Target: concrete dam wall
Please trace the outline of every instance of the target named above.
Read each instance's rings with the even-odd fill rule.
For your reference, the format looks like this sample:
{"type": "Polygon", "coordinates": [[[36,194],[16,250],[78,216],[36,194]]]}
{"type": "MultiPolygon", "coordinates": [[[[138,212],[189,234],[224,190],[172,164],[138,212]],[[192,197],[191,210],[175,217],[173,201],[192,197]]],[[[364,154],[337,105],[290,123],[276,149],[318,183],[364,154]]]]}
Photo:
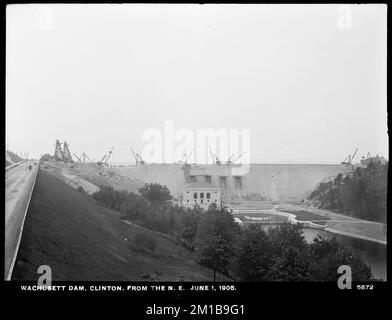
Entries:
{"type": "Polygon", "coordinates": [[[186,184],[196,182],[209,182],[220,187],[222,195],[222,201],[240,203],[243,199],[254,200],[295,201],[301,200],[322,181],[335,176],[339,173],[344,173],[352,170],[352,166],[342,165],[312,164],[252,164],[244,170],[245,166],[232,164],[212,165],[168,164],[148,164],[139,166],[111,167],[109,170],[118,175],[126,176],[142,180],[147,183],[158,183],[166,185],[175,198],[181,197],[183,188],[186,184]]]}
{"type": "Polygon", "coordinates": [[[246,194],[258,193],[264,198],[271,200],[282,201],[296,201],[301,200],[322,181],[335,176],[340,173],[344,173],[352,170],[351,166],[341,165],[293,164],[260,164],[251,166],[249,174],[244,177],[244,185],[243,192],[246,194]]]}

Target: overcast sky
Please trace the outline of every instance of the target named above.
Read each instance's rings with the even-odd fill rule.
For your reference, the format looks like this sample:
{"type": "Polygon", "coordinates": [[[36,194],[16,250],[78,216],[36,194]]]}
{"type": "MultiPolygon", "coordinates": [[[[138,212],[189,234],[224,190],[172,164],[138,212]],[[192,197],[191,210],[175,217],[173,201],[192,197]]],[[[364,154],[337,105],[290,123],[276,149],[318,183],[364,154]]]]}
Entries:
{"type": "Polygon", "coordinates": [[[388,149],[386,91],[386,43],[387,7],[383,5],[354,5],[347,8],[340,5],[46,5],[12,5],[7,7],[6,42],[6,125],[7,139],[11,150],[28,152],[34,157],[53,152],[56,139],[69,142],[71,151],[80,154],[84,151],[92,158],[101,158],[109,148],[114,147],[112,160],[118,162],[131,161],[130,146],[140,151],[147,143],[142,141],[142,133],[149,128],[163,129],[165,120],[173,121],[175,129],[187,128],[193,130],[205,128],[249,129],[251,134],[251,160],[255,162],[304,162],[327,163],[340,162],[358,146],[358,158],[369,152],[387,157],[388,149]]]}

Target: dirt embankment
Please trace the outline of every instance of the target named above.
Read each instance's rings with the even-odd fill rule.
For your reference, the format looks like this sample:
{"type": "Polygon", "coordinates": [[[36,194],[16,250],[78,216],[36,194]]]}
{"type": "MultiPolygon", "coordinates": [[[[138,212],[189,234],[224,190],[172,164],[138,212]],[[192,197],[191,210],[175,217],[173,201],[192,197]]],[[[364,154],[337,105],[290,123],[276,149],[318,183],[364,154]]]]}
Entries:
{"type": "Polygon", "coordinates": [[[48,265],[52,268],[53,280],[96,280],[135,281],[139,280],[186,281],[208,281],[212,279],[212,271],[197,264],[192,253],[179,245],[174,240],[155,233],[150,230],[139,227],[135,228],[123,222],[119,217],[119,213],[99,206],[86,194],[77,191],[47,172],[41,170],[38,175],[30,207],[28,211],[22,240],[12,280],[34,280],[38,278],[37,270],[40,265],[48,265]],[[143,232],[156,243],[155,249],[150,250],[141,246],[133,240],[138,232],[143,232]]]}
{"type": "Polygon", "coordinates": [[[43,162],[41,166],[42,169],[47,171],[72,187],[76,189],[80,187],[89,194],[96,192],[102,186],[110,186],[117,190],[125,190],[129,192],[133,192],[138,193],[138,189],[144,186],[145,183],[143,181],[126,176],[116,175],[112,172],[110,168],[89,163],[75,163],[69,164],[61,162],[43,162]]]}

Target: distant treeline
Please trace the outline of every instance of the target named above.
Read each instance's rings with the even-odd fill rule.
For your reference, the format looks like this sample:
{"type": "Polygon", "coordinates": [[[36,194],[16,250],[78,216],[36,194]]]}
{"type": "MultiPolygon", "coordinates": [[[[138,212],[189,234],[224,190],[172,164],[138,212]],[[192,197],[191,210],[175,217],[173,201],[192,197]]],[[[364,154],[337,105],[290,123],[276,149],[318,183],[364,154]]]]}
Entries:
{"type": "Polygon", "coordinates": [[[381,161],[371,161],[365,168],[358,167],[352,172],[344,175],[338,174],[333,181],[322,183],[309,195],[309,200],[321,208],[339,211],[359,218],[386,223],[387,213],[387,194],[388,172],[388,162],[383,164],[381,161]]]}
{"type": "Polygon", "coordinates": [[[244,281],[336,281],[338,277],[337,270],[340,265],[351,265],[353,281],[363,281],[371,279],[371,270],[364,262],[360,256],[344,247],[334,239],[317,238],[312,244],[308,244],[305,240],[301,230],[297,227],[289,224],[283,224],[279,227],[264,231],[259,225],[252,225],[244,230],[235,222],[231,213],[224,208],[219,208],[213,203],[207,211],[197,207],[191,209],[172,204],[169,191],[166,187],[158,184],[148,184],[140,190],[140,195],[123,191],[117,191],[110,187],[102,187],[100,191],[93,194],[93,198],[111,208],[122,212],[122,218],[154,230],[174,236],[182,245],[195,253],[199,263],[212,269],[214,280],[217,272],[221,273],[235,280],[244,281]]]}

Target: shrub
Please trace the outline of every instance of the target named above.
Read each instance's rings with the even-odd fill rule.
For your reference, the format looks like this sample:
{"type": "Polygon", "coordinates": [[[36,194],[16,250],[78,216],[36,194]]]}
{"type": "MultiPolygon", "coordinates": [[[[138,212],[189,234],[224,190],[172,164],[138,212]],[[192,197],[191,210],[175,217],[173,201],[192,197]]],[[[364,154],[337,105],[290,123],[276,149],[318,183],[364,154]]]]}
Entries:
{"type": "Polygon", "coordinates": [[[157,245],[155,239],[149,235],[143,232],[139,232],[135,234],[134,239],[134,243],[138,246],[144,249],[146,249],[150,251],[154,251],[157,245]]]}
{"type": "Polygon", "coordinates": [[[143,187],[139,189],[140,194],[147,200],[151,202],[162,203],[164,203],[172,199],[172,197],[168,188],[159,184],[155,183],[150,183],[152,184],[147,184],[143,187]]]}
{"type": "Polygon", "coordinates": [[[133,193],[129,193],[126,201],[123,201],[120,206],[120,210],[123,214],[123,218],[133,220],[141,219],[145,213],[148,207],[146,202],[143,197],[133,193]]]}
{"type": "Polygon", "coordinates": [[[322,183],[310,194],[309,199],[322,208],[339,211],[360,218],[385,223],[387,216],[387,197],[388,175],[388,162],[384,163],[375,158],[365,167],[358,167],[353,171],[343,176],[342,174],[337,175],[333,181],[322,183]]]}

